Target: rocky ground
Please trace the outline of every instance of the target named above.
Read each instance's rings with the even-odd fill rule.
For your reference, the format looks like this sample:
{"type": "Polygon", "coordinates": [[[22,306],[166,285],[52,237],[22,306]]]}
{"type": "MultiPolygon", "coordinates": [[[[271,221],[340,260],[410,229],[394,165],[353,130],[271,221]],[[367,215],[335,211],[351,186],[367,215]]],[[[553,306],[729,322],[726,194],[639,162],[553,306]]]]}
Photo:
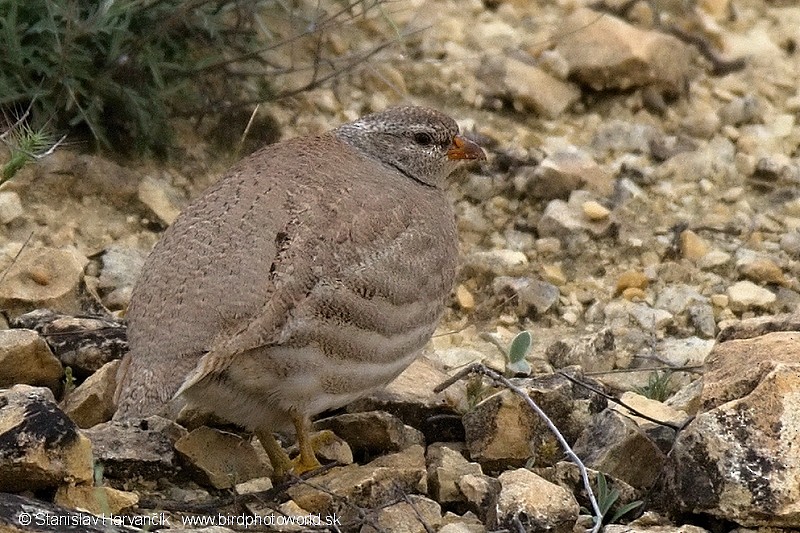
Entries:
{"type": "MultiPolygon", "coordinates": [[[[282,137],[316,132],[397,102],[434,105],[458,118],[464,130],[488,149],[489,160],[459,177],[451,188],[462,240],[462,266],[450,309],[425,356],[383,392],[317,423],[317,429],[334,431],[323,457],[345,464],[288,487],[272,487],[263,448],[230,428],[209,428],[188,417],[177,423],[157,418],[126,426],[109,422],[117,361],[125,349],[124,329],[105,309],[121,317],[145,254],[184,205],[223,172],[233,158],[206,134],[215,127],[182,124],[177,156],[170,162],[123,162],[65,149],[25,169],[0,189],[0,297],[10,328],[0,331],[0,387],[0,449],[0,531],[63,531],[63,525],[40,517],[77,517],[79,531],[128,531],[122,524],[99,526],[65,509],[129,516],[127,526],[184,528],[182,517],[225,516],[228,529],[266,530],[265,521],[318,514],[323,523],[304,527],[336,530],[323,520],[336,515],[344,531],[576,531],[593,526],[577,466],[567,460],[553,434],[516,393],[473,377],[434,395],[432,388],[474,361],[505,371],[509,344],[519,331],[531,331],[530,375],[517,375],[512,382],[543,408],[587,467],[595,490],[599,471],[620,494],[610,514],[628,502],[644,502],[606,531],[678,532],[781,531],[800,527],[800,211],[797,113],[800,109],[800,8],[788,1],[726,0],[611,2],[590,11],[582,0],[553,2],[456,0],[388,2],[380,14],[360,18],[326,37],[324,46],[334,52],[368,50],[393,35],[401,38],[335,81],[261,109],[257,123],[280,124],[282,137]],[[39,519],[23,525],[20,512],[39,519]]],[[[234,122],[222,138],[238,139],[244,126],[234,122]]]]}

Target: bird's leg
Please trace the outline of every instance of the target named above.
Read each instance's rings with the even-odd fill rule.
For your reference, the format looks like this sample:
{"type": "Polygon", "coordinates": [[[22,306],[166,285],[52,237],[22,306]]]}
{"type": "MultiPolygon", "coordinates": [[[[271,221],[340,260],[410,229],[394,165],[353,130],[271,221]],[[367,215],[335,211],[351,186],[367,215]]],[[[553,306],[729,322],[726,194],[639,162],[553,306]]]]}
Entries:
{"type": "Polygon", "coordinates": [[[307,417],[295,411],[290,411],[291,418],[296,430],[297,441],[300,454],[292,461],[293,465],[293,470],[296,474],[300,474],[322,467],[321,463],[317,460],[314,449],[314,443],[310,435],[310,422],[307,417]]]}
{"type": "Polygon", "coordinates": [[[271,432],[264,430],[256,432],[256,433],[269,458],[273,468],[272,480],[277,481],[285,480],[286,475],[293,469],[293,463],[287,454],[282,448],[271,432]]]}

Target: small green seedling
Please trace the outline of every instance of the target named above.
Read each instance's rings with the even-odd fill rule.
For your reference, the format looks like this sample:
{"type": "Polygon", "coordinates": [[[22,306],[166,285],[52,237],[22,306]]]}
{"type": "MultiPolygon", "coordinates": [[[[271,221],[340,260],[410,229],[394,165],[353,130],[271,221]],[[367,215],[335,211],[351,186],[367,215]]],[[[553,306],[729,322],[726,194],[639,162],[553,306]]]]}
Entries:
{"type": "Polygon", "coordinates": [[[532,336],[529,331],[523,331],[515,336],[510,345],[507,356],[509,361],[507,368],[508,372],[514,375],[519,374],[527,375],[531,373],[531,367],[526,358],[532,346],[532,336]]]}
{"type": "Polygon", "coordinates": [[[647,385],[635,389],[634,392],[650,399],[662,402],[669,398],[671,391],[670,380],[672,375],[671,371],[660,372],[656,371],[650,374],[647,385]]]}
{"type": "MultiPolygon", "coordinates": [[[[622,506],[609,518],[607,514],[620,497],[620,491],[615,488],[609,489],[605,475],[601,472],[597,473],[597,481],[596,496],[599,508],[605,524],[615,523],[626,514],[644,504],[642,500],[638,500],[630,502],[622,506]]],[[[581,512],[587,514],[593,514],[588,510],[582,507],[581,512]]],[[[595,515],[594,519],[596,523],[597,518],[595,515]]]]}

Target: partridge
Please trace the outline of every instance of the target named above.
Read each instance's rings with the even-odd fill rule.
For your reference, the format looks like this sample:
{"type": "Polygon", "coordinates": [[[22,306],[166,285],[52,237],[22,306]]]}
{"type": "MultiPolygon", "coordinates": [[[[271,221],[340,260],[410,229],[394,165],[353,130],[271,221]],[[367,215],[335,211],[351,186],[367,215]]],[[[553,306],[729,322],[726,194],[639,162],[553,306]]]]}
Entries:
{"type": "Polygon", "coordinates": [[[319,466],[309,436],[310,416],[342,406],[387,384],[407,367],[430,338],[440,318],[453,285],[458,253],[454,216],[445,192],[446,178],[461,162],[486,158],[480,147],[459,134],[457,123],[447,116],[429,108],[406,106],[371,114],[318,136],[301,137],[267,146],[241,161],[182,212],[150,253],[134,290],[127,315],[130,350],[121,364],[116,394],[118,419],[156,414],[177,398],[254,432],[262,442],[279,478],[291,469],[301,473],[319,466]],[[300,454],[292,463],[272,434],[295,430],[300,454]]]}

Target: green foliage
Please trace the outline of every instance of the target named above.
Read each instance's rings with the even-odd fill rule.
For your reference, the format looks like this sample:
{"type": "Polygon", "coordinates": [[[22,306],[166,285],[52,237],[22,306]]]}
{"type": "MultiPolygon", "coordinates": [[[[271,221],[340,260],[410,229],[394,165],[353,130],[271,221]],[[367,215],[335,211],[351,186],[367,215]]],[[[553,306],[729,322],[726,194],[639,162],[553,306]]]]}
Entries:
{"type": "Polygon", "coordinates": [[[508,351],[507,356],[509,363],[507,366],[508,371],[514,374],[530,374],[531,370],[530,364],[525,359],[531,349],[532,343],[532,335],[527,331],[523,331],[516,335],[512,341],[508,351]]]}
{"type": "Polygon", "coordinates": [[[2,134],[0,138],[10,152],[10,158],[2,166],[0,170],[0,184],[10,179],[22,168],[28,163],[35,160],[54,149],[60,141],[51,133],[50,128],[46,125],[34,130],[25,120],[21,120],[11,126],[9,130],[2,134]]]}
{"type": "MultiPolygon", "coordinates": [[[[620,497],[620,493],[618,489],[614,488],[610,489],[605,476],[602,472],[598,472],[597,477],[597,486],[595,491],[595,495],[603,520],[603,524],[615,523],[621,519],[624,515],[644,504],[642,500],[632,501],[618,508],[609,518],[608,513],[620,497]]],[[[582,508],[582,512],[586,514],[592,514],[589,510],[582,508]]]]}
{"type": "Polygon", "coordinates": [[[125,151],[151,150],[162,153],[170,142],[170,117],[174,115],[197,115],[239,104],[266,100],[275,94],[270,83],[278,76],[293,73],[306,65],[281,66],[267,60],[265,52],[287,43],[302,48],[284,34],[292,30],[306,36],[351,19],[357,3],[365,13],[382,0],[349,0],[348,9],[340,9],[333,15],[313,13],[306,18],[295,13],[294,3],[275,0],[108,0],[93,2],[78,0],[0,0],[0,109],[11,110],[32,106],[33,128],[50,120],[56,130],[80,128],[88,131],[99,146],[125,151]]]}
{"type": "Polygon", "coordinates": [[[672,390],[670,386],[670,379],[672,375],[672,371],[658,372],[657,371],[651,373],[648,379],[648,384],[642,387],[636,388],[634,392],[651,399],[663,402],[670,397],[672,390]]]}

